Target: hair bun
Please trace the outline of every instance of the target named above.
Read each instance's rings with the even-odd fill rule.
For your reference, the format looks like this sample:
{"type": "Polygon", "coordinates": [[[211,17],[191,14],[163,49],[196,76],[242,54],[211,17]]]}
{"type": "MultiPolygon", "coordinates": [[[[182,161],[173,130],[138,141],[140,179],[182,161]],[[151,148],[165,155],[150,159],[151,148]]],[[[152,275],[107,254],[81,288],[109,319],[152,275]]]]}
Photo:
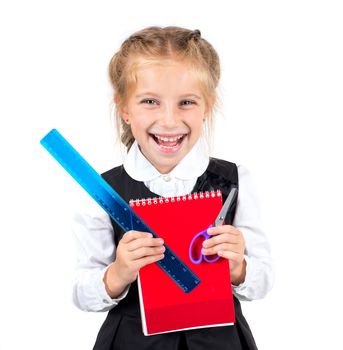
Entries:
{"type": "Polygon", "coordinates": [[[201,38],[201,34],[200,30],[197,29],[192,31],[189,34],[189,39],[199,39],[201,38]]]}
{"type": "Polygon", "coordinates": [[[201,31],[197,29],[193,31],[194,35],[195,36],[199,38],[201,37],[201,31]]]}

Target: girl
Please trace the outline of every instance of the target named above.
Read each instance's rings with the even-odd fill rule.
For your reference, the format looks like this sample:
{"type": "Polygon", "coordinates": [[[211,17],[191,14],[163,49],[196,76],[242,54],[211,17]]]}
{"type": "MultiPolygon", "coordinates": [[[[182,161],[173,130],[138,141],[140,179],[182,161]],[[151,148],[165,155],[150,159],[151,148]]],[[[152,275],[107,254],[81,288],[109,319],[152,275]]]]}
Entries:
{"type": "Polygon", "coordinates": [[[239,185],[239,195],[234,209],[229,214],[226,221],[233,224],[210,229],[209,234],[214,236],[203,243],[203,255],[217,254],[230,262],[230,271],[235,303],[236,323],[232,326],[205,328],[145,337],[142,332],[136,279],[139,269],[164,258],[164,248],[162,239],[152,237],[149,233],[133,231],[123,232],[95,203],[93,209],[88,208],[88,213],[78,214],[75,218],[74,230],[79,252],[74,289],[74,302],[80,309],[88,311],[110,311],[98,335],[94,348],[103,350],[116,349],[162,349],[166,350],[189,349],[257,349],[248,325],[242,314],[239,300],[251,300],[264,297],[273,285],[272,263],[268,243],[260,225],[256,195],[249,173],[245,168],[226,161],[209,157],[202,141],[211,129],[220,71],[218,55],[211,45],[202,37],[199,30],[193,31],[176,27],[150,27],[135,33],[126,40],[110,62],[109,73],[114,90],[114,97],[121,140],[128,150],[124,164],[107,172],[102,175],[125,200],[160,196],[167,197],[220,189],[224,200],[232,184],[239,185]]]}

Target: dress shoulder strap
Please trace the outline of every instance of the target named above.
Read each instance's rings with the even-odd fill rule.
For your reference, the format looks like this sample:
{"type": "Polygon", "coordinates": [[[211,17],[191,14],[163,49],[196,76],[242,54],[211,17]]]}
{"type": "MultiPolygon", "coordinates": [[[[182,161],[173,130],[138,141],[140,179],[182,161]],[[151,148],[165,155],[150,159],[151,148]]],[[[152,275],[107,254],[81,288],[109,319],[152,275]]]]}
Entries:
{"type": "MultiPolygon", "coordinates": [[[[225,201],[233,185],[239,189],[238,169],[236,164],[231,162],[220,159],[214,158],[210,158],[210,161],[207,170],[199,177],[193,190],[193,192],[197,192],[214,191],[220,190],[222,192],[223,202],[225,201]]],[[[225,222],[228,224],[232,224],[235,215],[238,195],[236,199],[226,217],[225,222]]]]}

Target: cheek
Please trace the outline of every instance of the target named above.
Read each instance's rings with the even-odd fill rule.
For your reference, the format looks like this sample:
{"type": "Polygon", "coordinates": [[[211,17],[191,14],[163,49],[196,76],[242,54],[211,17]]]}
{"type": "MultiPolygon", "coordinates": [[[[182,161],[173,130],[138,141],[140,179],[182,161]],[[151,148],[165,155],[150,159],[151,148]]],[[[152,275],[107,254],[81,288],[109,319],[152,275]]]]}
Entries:
{"type": "Polygon", "coordinates": [[[147,116],[143,113],[137,111],[133,111],[131,121],[131,128],[133,129],[137,129],[144,128],[147,124],[147,120],[148,120],[147,116]]]}
{"type": "Polygon", "coordinates": [[[204,125],[204,117],[203,115],[195,114],[189,120],[189,124],[195,134],[196,132],[197,134],[202,132],[204,125]]]}
{"type": "Polygon", "coordinates": [[[131,120],[131,130],[133,134],[133,135],[136,139],[148,136],[148,130],[151,125],[149,122],[148,118],[142,117],[141,118],[135,117],[135,118],[131,120]]]}

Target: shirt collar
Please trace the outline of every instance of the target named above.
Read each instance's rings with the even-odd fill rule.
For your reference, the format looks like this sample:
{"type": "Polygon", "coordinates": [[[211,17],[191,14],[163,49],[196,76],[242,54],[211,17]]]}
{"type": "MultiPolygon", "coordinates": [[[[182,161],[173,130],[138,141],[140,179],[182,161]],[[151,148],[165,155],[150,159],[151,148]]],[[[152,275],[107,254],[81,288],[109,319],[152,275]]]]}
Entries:
{"type": "MultiPolygon", "coordinates": [[[[209,162],[209,156],[207,147],[203,139],[199,139],[190,151],[170,173],[171,176],[182,180],[188,180],[195,179],[204,173],[208,166],[209,162]]],[[[124,162],[124,168],[130,177],[138,181],[149,181],[165,175],[160,173],[145,157],[140,150],[137,141],[135,141],[129,151],[124,162]]]]}

